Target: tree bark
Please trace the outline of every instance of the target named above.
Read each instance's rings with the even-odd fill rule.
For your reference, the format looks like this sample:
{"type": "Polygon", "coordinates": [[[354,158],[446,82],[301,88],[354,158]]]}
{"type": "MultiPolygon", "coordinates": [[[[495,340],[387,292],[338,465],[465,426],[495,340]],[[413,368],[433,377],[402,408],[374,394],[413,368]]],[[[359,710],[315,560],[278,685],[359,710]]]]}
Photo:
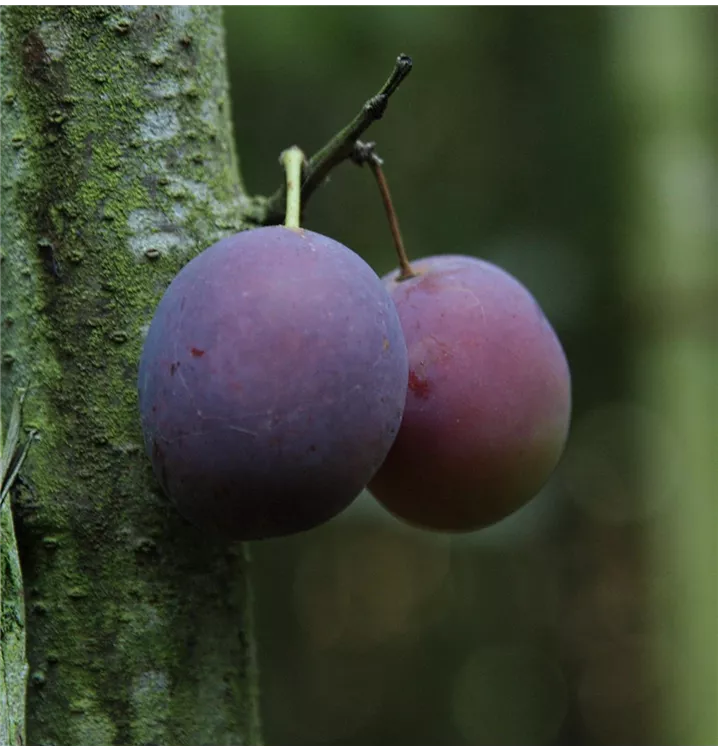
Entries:
{"type": "Polygon", "coordinates": [[[136,370],[144,334],[162,292],[182,265],[219,238],[252,225],[262,204],[244,194],[233,149],[221,9],[208,7],[15,7],[2,9],[2,192],[3,406],[7,411],[16,388],[30,385],[24,404],[24,426],[39,431],[12,493],[27,607],[28,657],[28,742],[32,744],[257,744],[259,738],[247,548],[221,545],[185,522],[162,495],[143,449],[136,393],[136,370]]]}

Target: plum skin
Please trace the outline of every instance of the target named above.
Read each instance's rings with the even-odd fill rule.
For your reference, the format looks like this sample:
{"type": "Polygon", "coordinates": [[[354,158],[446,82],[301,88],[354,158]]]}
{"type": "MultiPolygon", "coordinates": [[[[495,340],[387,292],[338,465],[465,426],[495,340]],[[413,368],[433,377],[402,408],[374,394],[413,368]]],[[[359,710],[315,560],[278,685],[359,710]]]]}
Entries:
{"type": "Polygon", "coordinates": [[[408,365],[406,347],[395,307],[380,279],[358,255],[334,240],[307,230],[268,227],[243,232],[222,240],[191,260],[171,282],[156,310],[143,346],[138,375],[140,411],[146,448],[161,486],[188,520],[225,537],[240,540],[261,539],[303,531],[328,520],[351,503],[384,460],[398,431],[406,398],[408,365]]]}
{"type": "Polygon", "coordinates": [[[571,409],[571,380],[567,360],[557,336],[530,292],[511,275],[491,263],[467,256],[433,256],[411,263],[417,276],[399,282],[397,270],[384,278],[398,311],[409,352],[409,385],[402,426],[388,457],[368,487],[377,500],[393,514],[416,526],[443,531],[473,531],[497,522],[533,498],[556,467],[567,439],[571,409]]]}

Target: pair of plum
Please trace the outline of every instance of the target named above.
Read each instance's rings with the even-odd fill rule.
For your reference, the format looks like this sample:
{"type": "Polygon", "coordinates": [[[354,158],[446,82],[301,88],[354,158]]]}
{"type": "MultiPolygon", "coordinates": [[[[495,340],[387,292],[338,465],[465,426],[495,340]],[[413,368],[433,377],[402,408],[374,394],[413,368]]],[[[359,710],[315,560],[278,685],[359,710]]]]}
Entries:
{"type": "Polygon", "coordinates": [[[382,281],[358,255],[332,239],[304,229],[267,227],[238,233],[205,250],[184,267],[169,286],[156,311],[143,347],[139,370],[139,400],[146,448],[163,489],[189,521],[229,538],[248,540],[286,535],[318,526],[346,508],[365,486],[392,513],[413,525],[441,531],[469,531],[493,524],[536,495],[557,464],[567,436],[570,414],[570,373],[559,340],[533,297],[516,279],[490,263],[464,256],[436,256],[413,263],[413,278],[393,272],[382,281]]]}

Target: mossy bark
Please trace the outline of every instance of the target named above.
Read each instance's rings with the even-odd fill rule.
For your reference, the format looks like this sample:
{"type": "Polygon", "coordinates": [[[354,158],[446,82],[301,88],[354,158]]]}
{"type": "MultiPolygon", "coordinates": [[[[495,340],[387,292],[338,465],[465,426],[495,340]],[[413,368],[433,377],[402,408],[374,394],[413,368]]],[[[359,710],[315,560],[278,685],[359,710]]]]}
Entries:
{"type": "Polygon", "coordinates": [[[24,404],[24,426],[39,432],[11,495],[25,586],[30,674],[28,692],[28,742],[34,744],[247,744],[259,742],[248,557],[245,547],[220,545],[183,521],[160,492],[142,447],[136,392],[136,370],[144,334],[154,308],[167,284],[186,261],[221,237],[253,224],[263,205],[244,194],[232,145],[221,9],[202,7],[3,7],[2,11],[2,397],[7,410],[16,388],[30,385],[24,404]]]}

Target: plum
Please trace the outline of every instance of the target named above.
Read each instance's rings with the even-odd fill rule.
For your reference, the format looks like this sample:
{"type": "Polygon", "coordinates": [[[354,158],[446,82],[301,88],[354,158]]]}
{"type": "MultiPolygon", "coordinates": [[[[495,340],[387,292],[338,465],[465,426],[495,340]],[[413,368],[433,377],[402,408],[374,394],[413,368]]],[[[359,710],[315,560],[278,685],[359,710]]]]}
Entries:
{"type": "Polygon", "coordinates": [[[446,255],[426,258],[411,264],[415,277],[401,280],[398,270],[384,278],[398,311],[410,356],[407,402],[399,434],[384,464],[368,486],[371,492],[390,512],[414,525],[442,531],[470,531],[492,524],[519,508],[537,493],[558,463],[568,434],[571,406],[571,381],[568,365],[558,338],[532,295],[512,276],[490,263],[471,257],[446,255]]]}
{"type": "Polygon", "coordinates": [[[355,253],[332,239],[307,230],[267,227],[242,232],[219,242],[190,261],[173,280],[158,305],[145,340],[139,366],[138,385],[142,427],[147,451],[162,487],[189,521],[232,539],[259,539],[299,532],[323,523],[350,504],[383,462],[397,434],[406,400],[408,368],[406,347],[397,313],[389,294],[374,271],[355,253]]]}

